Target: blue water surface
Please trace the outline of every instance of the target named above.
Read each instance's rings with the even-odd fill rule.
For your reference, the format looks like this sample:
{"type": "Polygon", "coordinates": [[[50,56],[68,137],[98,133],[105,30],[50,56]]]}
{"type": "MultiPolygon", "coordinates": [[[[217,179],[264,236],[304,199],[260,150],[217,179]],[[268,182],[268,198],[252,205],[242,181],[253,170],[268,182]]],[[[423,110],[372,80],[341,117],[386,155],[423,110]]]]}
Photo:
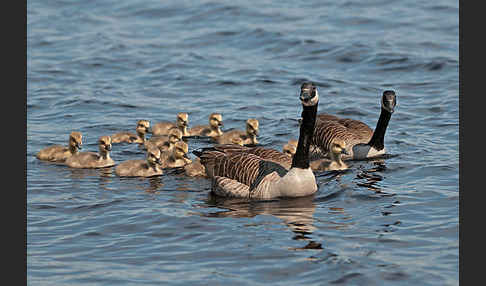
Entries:
{"type": "MultiPolygon", "coordinates": [[[[335,285],[459,285],[459,103],[459,28],[458,1],[258,1],[113,1],[27,0],[27,281],[29,285],[335,285]],[[225,128],[243,129],[247,118],[260,120],[260,145],[280,150],[290,138],[297,138],[301,106],[298,99],[299,85],[307,79],[317,84],[320,95],[319,111],[359,119],[374,128],[380,111],[381,92],[389,88],[397,92],[397,105],[385,137],[388,158],[350,162],[350,170],[342,173],[317,172],[319,191],[309,198],[263,202],[224,200],[210,196],[210,181],[203,178],[191,178],[169,171],[160,177],[145,179],[116,177],[114,169],[78,170],[36,160],[35,153],[51,144],[66,144],[69,132],[76,130],[84,133],[84,151],[97,151],[97,137],[135,128],[136,120],[147,119],[154,123],[175,118],[177,112],[189,112],[189,125],[206,124],[210,112],[222,112],[225,128]]],[[[113,145],[112,158],[117,162],[145,157],[136,144],[113,145]]],[[[206,140],[188,140],[189,151],[212,145],[206,140]]]]}

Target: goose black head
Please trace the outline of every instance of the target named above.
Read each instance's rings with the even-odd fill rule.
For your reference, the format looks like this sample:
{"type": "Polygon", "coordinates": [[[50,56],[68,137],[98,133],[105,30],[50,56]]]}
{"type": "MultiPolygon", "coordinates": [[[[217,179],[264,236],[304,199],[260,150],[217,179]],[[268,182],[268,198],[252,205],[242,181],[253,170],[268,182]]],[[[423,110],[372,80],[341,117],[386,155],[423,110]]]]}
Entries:
{"type": "Polygon", "coordinates": [[[308,106],[312,106],[317,104],[319,98],[316,86],[312,83],[310,82],[306,82],[301,85],[300,99],[303,105],[308,106]]]}
{"type": "Polygon", "coordinates": [[[390,90],[387,90],[383,92],[382,101],[382,108],[386,110],[391,113],[393,113],[396,105],[396,95],[394,91],[390,90]]]}

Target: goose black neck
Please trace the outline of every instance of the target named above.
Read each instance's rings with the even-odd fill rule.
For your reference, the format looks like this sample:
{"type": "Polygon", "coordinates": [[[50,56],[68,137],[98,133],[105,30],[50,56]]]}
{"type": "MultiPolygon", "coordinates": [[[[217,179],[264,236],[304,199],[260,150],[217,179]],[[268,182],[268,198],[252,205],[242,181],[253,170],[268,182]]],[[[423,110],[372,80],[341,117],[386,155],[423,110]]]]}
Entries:
{"type": "Polygon", "coordinates": [[[373,135],[368,144],[369,145],[379,151],[383,149],[384,147],[384,138],[387,127],[392,114],[388,111],[383,108],[382,107],[381,112],[381,113],[376,126],[375,131],[374,129],[373,135]]]}
{"type": "Polygon", "coordinates": [[[293,157],[292,162],[291,168],[300,168],[305,169],[309,168],[309,151],[313,135],[318,105],[317,103],[312,106],[303,106],[302,117],[302,122],[301,122],[299,138],[296,151],[293,157]]]}

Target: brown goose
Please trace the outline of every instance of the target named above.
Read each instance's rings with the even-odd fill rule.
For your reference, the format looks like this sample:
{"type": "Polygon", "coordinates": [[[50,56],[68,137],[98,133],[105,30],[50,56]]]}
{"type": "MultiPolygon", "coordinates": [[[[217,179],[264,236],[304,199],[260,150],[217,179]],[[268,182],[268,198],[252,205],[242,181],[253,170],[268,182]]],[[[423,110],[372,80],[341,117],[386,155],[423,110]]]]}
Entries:
{"type": "Polygon", "coordinates": [[[246,122],[246,131],[236,130],[232,130],[225,132],[220,136],[214,137],[215,141],[219,144],[229,144],[233,143],[234,138],[241,138],[243,141],[243,145],[253,145],[258,144],[257,138],[259,131],[259,123],[257,119],[250,118],[246,122]]]}
{"type": "Polygon", "coordinates": [[[300,99],[303,107],[302,118],[298,145],[289,170],[282,165],[273,161],[267,160],[257,155],[246,152],[225,152],[219,151],[215,148],[207,148],[200,151],[194,151],[205,167],[207,175],[212,179],[212,192],[219,196],[255,199],[269,199],[281,197],[297,197],[310,195],[318,191],[315,177],[309,165],[309,149],[312,138],[318,105],[318,93],[316,87],[311,83],[304,83],[301,87],[300,99]]]}
{"type": "Polygon", "coordinates": [[[40,160],[55,162],[63,162],[69,157],[79,152],[77,150],[82,148],[82,135],[80,132],[72,131],[69,136],[68,146],[56,145],[49,146],[41,150],[36,154],[36,158],[40,160]]]}
{"type": "Polygon", "coordinates": [[[223,126],[222,119],[222,115],[219,113],[212,113],[209,117],[209,125],[197,125],[193,127],[189,130],[190,135],[193,136],[199,136],[214,137],[221,136],[223,133],[219,127],[223,126]]]}
{"type": "Polygon", "coordinates": [[[396,105],[396,95],[394,91],[386,90],[383,94],[381,102],[381,113],[374,131],[364,123],[360,121],[347,118],[342,119],[336,116],[327,114],[319,114],[316,122],[312,144],[313,146],[313,156],[322,157],[331,149],[331,142],[335,139],[342,139],[346,144],[346,149],[349,155],[343,157],[346,159],[364,159],[379,156],[385,154],[384,137],[389,121],[396,105]]]}
{"type": "Polygon", "coordinates": [[[181,112],[177,114],[176,122],[175,123],[169,122],[164,121],[156,123],[152,128],[152,133],[154,136],[167,135],[169,134],[169,130],[174,127],[176,127],[183,132],[183,136],[190,136],[190,134],[187,129],[188,123],[188,114],[184,112],[181,112]]]}
{"type": "Polygon", "coordinates": [[[110,136],[112,139],[112,144],[121,143],[123,142],[128,143],[137,143],[141,144],[145,143],[146,139],[145,138],[146,133],[150,133],[151,131],[150,124],[148,120],[139,120],[137,123],[136,130],[136,134],[127,131],[114,134],[110,136]]]}
{"type": "Polygon", "coordinates": [[[115,169],[116,175],[123,177],[149,177],[161,175],[163,174],[163,170],[161,168],[161,163],[160,159],[161,157],[161,153],[159,149],[154,147],[149,147],[147,150],[146,160],[131,160],[125,161],[117,165],[115,169]]]}
{"type": "Polygon", "coordinates": [[[101,136],[98,141],[99,153],[91,152],[79,152],[66,159],[65,164],[72,168],[100,168],[109,167],[115,165],[115,161],[111,158],[109,153],[112,149],[111,138],[110,136],[101,136]]]}
{"type": "Polygon", "coordinates": [[[182,167],[192,162],[187,156],[188,148],[188,144],[183,141],[177,141],[172,149],[173,150],[163,152],[161,158],[161,164],[162,168],[173,168],[182,167]]]}

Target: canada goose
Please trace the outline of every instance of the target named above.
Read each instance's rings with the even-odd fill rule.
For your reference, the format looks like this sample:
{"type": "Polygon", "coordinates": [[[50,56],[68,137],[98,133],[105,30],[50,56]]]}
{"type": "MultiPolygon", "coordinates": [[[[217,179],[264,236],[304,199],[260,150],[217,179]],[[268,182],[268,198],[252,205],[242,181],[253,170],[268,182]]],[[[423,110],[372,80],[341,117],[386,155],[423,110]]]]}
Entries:
{"type": "Polygon", "coordinates": [[[255,199],[269,199],[281,197],[297,197],[311,195],[318,190],[315,177],[309,165],[309,150],[315,124],[319,98],[316,87],[311,83],[303,83],[301,87],[300,98],[303,108],[299,139],[296,153],[292,159],[290,170],[286,170],[282,165],[265,159],[257,155],[245,152],[231,152],[227,153],[219,151],[213,147],[193,152],[198,156],[205,167],[207,175],[212,179],[212,192],[219,196],[255,199]]]}
{"type": "Polygon", "coordinates": [[[41,150],[36,154],[36,159],[54,162],[63,162],[69,157],[77,153],[78,153],[78,149],[82,149],[82,135],[80,132],[72,131],[69,136],[68,146],[56,145],[49,146],[41,150]]]}
{"type": "Polygon", "coordinates": [[[142,144],[146,141],[145,137],[146,133],[150,133],[151,132],[150,123],[148,120],[139,120],[137,123],[136,130],[136,134],[127,131],[114,134],[110,136],[112,139],[112,144],[120,143],[124,142],[129,143],[138,143],[142,144]]]}
{"type": "Polygon", "coordinates": [[[324,114],[319,114],[316,122],[312,144],[314,148],[314,152],[317,156],[321,156],[329,151],[333,139],[338,138],[344,140],[346,144],[346,150],[350,154],[343,159],[364,159],[379,156],[385,154],[384,137],[389,121],[396,105],[396,93],[390,89],[383,92],[381,103],[381,113],[374,131],[364,123],[360,121],[347,118],[342,119],[332,115],[324,114]]]}
{"type": "Polygon", "coordinates": [[[161,157],[161,153],[159,149],[155,147],[148,147],[147,150],[146,160],[131,160],[125,161],[117,165],[115,171],[116,175],[123,177],[149,177],[153,176],[162,175],[163,171],[161,168],[161,163],[160,159],[161,157]]]}
{"type": "Polygon", "coordinates": [[[152,133],[154,136],[167,135],[169,134],[169,130],[174,127],[176,127],[183,132],[183,136],[190,136],[190,134],[187,129],[188,123],[188,114],[184,112],[181,112],[177,114],[176,123],[175,123],[164,121],[156,123],[152,128],[152,133]]]}
{"type": "Polygon", "coordinates": [[[311,169],[314,171],[324,171],[343,170],[349,167],[343,162],[341,158],[343,154],[349,154],[346,150],[346,144],[344,140],[339,139],[335,139],[331,144],[331,148],[329,152],[330,159],[325,158],[316,160],[310,162],[311,169]]]}
{"type": "Polygon", "coordinates": [[[115,165],[115,161],[111,158],[109,153],[112,149],[111,138],[110,136],[101,136],[98,141],[99,153],[91,152],[80,152],[69,157],[65,162],[66,165],[72,168],[100,168],[109,167],[115,165]]]}
{"type": "Polygon", "coordinates": [[[163,152],[161,158],[162,164],[162,168],[172,168],[183,167],[183,166],[192,162],[188,157],[187,159],[188,145],[183,141],[177,141],[172,149],[173,150],[163,152]]]}
{"type": "Polygon", "coordinates": [[[222,119],[222,115],[219,113],[212,113],[209,117],[209,125],[199,125],[192,127],[189,131],[190,135],[193,136],[201,136],[212,137],[221,136],[223,133],[219,127],[223,126],[222,119]]]}
{"type": "Polygon", "coordinates": [[[225,132],[220,136],[214,137],[215,141],[219,144],[228,144],[233,143],[232,140],[234,138],[238,138],[238,137],[242,139],[244,145],[253,145],[258,144],[257,136],[259,132],[259,123],[257,119],[250,118],[246,122],[246,131],[236,130],[232,130],[225,132]]]}
{"type": "Polygon", "coordinates": [[[146,148],[150,145],[155,146],[161,150],[162,151],[167,151],[172,149],[175,143],[181,140],[182,140],[182,133],[179,129],[175,128],[171,128],[169,131],[169,135],[167,136],[153,136],[148,140],[144,144],[146,148]]]}

